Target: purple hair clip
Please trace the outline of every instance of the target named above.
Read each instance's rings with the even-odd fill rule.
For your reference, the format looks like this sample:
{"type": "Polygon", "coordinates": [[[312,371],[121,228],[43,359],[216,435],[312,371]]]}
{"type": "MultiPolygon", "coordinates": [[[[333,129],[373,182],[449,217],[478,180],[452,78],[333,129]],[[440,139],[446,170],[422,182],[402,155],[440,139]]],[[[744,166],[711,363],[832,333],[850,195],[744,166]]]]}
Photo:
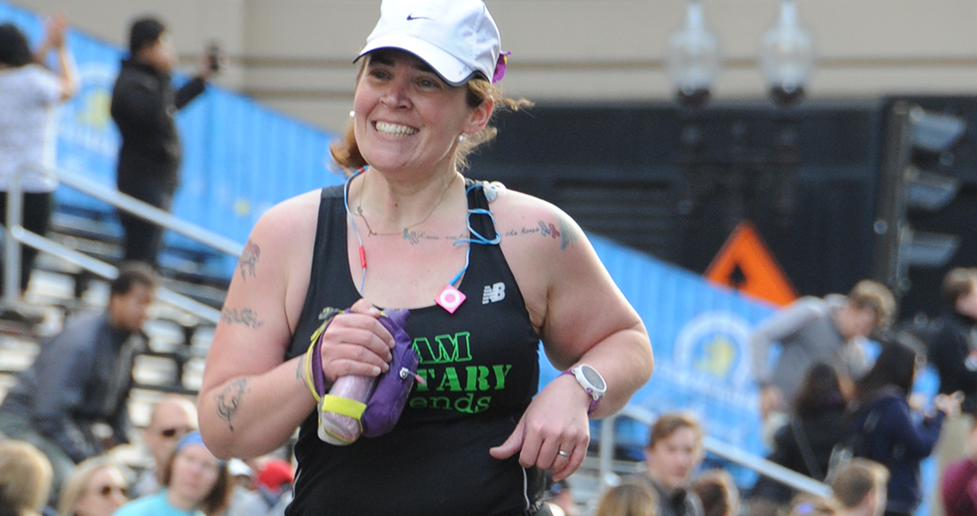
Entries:
{"type": "Polygon", "coordinates": [[[492,83],[495,83],[499,81],[504,77],[506,69],[507,63],[507,56],[511,55],[511,52],[504,52],[499,55],[492,80],[492,83]]]}

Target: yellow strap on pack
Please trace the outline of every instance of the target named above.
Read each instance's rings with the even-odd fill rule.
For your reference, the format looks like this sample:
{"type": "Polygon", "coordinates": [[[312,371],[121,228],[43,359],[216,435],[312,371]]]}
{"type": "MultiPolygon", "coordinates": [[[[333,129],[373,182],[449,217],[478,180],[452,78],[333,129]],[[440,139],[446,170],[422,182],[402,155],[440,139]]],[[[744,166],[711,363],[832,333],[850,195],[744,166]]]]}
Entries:
{"type": "Polygon", "coordinates": [[[322,396],[321,405],[321,412],[329,412],[353,418],[359,421],[366,407],[366,404],[352,399],[327,394],[322,396]]]}
{"type": "Polygon", "coordinates": [[[316,402],[319,403],[322,399],[317,392],[314,383],[312,376],[312,370],[311,363],[313,351],[315,349],[314,340],[313,344],[308,347],[305,358],[306,363],[305,370],[305,379],[316,402]]]}
{"type": "MultiPolygon", "coordinates": [[[[333,309],[331,313],[324,320],[317,330],[313,333],[310,339],[310,344],[305,355],[305,379],[316,402],[319,403],[321,399],[320,395],[317,393],[312,376],[312,360],[313,351],[316,347],[316,344],[324,332],[326,328],[335,316],[343,312],[343,311],[333,309]]],[[[316,358],[321,360],[321,356],[316,358]]]]}

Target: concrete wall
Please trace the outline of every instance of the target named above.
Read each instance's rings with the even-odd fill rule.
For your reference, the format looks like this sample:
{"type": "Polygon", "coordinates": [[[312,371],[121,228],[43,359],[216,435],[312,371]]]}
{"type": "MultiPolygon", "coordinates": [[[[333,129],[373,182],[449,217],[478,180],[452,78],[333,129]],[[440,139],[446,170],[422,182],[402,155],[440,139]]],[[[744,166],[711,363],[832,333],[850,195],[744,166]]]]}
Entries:
{"type": "MultiPolygon", "coordinates": [[[[378,17],[379,0],[79,0],[13,0],[18,5],[46,13],[60,8],[76,26],[115,44],[124,44],[129,20],[141,13],[156,13],[168,22],[187,69],[210,39],[219,40],[232,60],[218,82],[334,132],[343,127],[351,104],[355,68],[350,62],[378,17]]],[[[538,101],[576,101],[669,99],[673,93],[663,57],[666,38],[683,24],[686,3],[681,0],[486,0],[502,31],[504,49],[513,52],[505,84],[508,94],[538,101]]],[[[807,89],[811,98],[848,98],[910,93],[977,94],[977,4],[971,0],[797,0],[801,21],[815,39],[817,65],[807,89]]],[[[766,95],[757,63],[757,48],[761,35],[774,24],[779,8],[778,0],[704,0],[706,22],[720,42],[724,65],[712,94],[718,100],[759,99],[766,95]]]]}

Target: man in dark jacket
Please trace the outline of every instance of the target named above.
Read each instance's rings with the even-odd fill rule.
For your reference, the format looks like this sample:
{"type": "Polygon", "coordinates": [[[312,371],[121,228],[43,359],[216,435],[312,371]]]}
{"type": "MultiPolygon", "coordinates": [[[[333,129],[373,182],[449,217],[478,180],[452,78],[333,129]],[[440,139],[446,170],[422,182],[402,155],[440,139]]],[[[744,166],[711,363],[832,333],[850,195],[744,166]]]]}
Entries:
{"type": "MultiPolygon", "coordinates": [[[[114,86],[110,112],[120,132],[122,139],[117,168],[117,183],[120,191],[169,212],[179,180],[178,173],[182,152],[175,120],[176,113],[204,91],[206,80],[217,67],[206,56],[202,57],[197,76],[177,90],[173,86],[170,75],[177,58],[165,26],[157,19],[143,17],[132,24],[129,37],[130,57],[122,61],[121,70],[114,86]]],[[[163,227],[119,210],[119,218],[125,232],[124,259],[143,261],[155,267],[162,242],[163,227]]]]}
{"type": "Polygon", "coordinates": [[[153,270],[143,263],[124,263],[111,286],[107,310],[79,315],[68,322],[61,333],[42,343],[34,363],[20,374],[0,406],[0,432],[9,438],[25,440],[37,446],[51,461],[54,472],[52,495],[58,493],[61,483],[71,474],[75,464],[89,457],[103,453],[110,447],[129,442],[128,398],[132,383],[132,368],[136,354],[145,348],[145,335],[140,331],[154,297],[155,277],[153,270]],[[96,425],[106,425],[112,432],[106,439],[96,429],[96,425]]]}

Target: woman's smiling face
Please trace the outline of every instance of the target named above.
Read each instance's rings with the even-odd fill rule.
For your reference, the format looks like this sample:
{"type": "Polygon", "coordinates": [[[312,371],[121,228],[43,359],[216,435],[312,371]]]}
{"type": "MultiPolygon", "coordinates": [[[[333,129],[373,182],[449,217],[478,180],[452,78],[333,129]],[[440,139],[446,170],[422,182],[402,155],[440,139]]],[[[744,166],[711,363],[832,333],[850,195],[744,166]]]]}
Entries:
{"type": "Polygon", "coordinates": [[[481,108],[471,109],[466,103],[467,87],[452,87],[442,80],[438,74],[423,61],[408,52],[392,49],[380,49],[367,56],[368,61],[358,81],[354,103],[354,133],[361,153],[371,167],[384,171],[405,170],[428,171],[452,166],[454,152],[459,136],[481,128],[473,125],[481,108]]]}

